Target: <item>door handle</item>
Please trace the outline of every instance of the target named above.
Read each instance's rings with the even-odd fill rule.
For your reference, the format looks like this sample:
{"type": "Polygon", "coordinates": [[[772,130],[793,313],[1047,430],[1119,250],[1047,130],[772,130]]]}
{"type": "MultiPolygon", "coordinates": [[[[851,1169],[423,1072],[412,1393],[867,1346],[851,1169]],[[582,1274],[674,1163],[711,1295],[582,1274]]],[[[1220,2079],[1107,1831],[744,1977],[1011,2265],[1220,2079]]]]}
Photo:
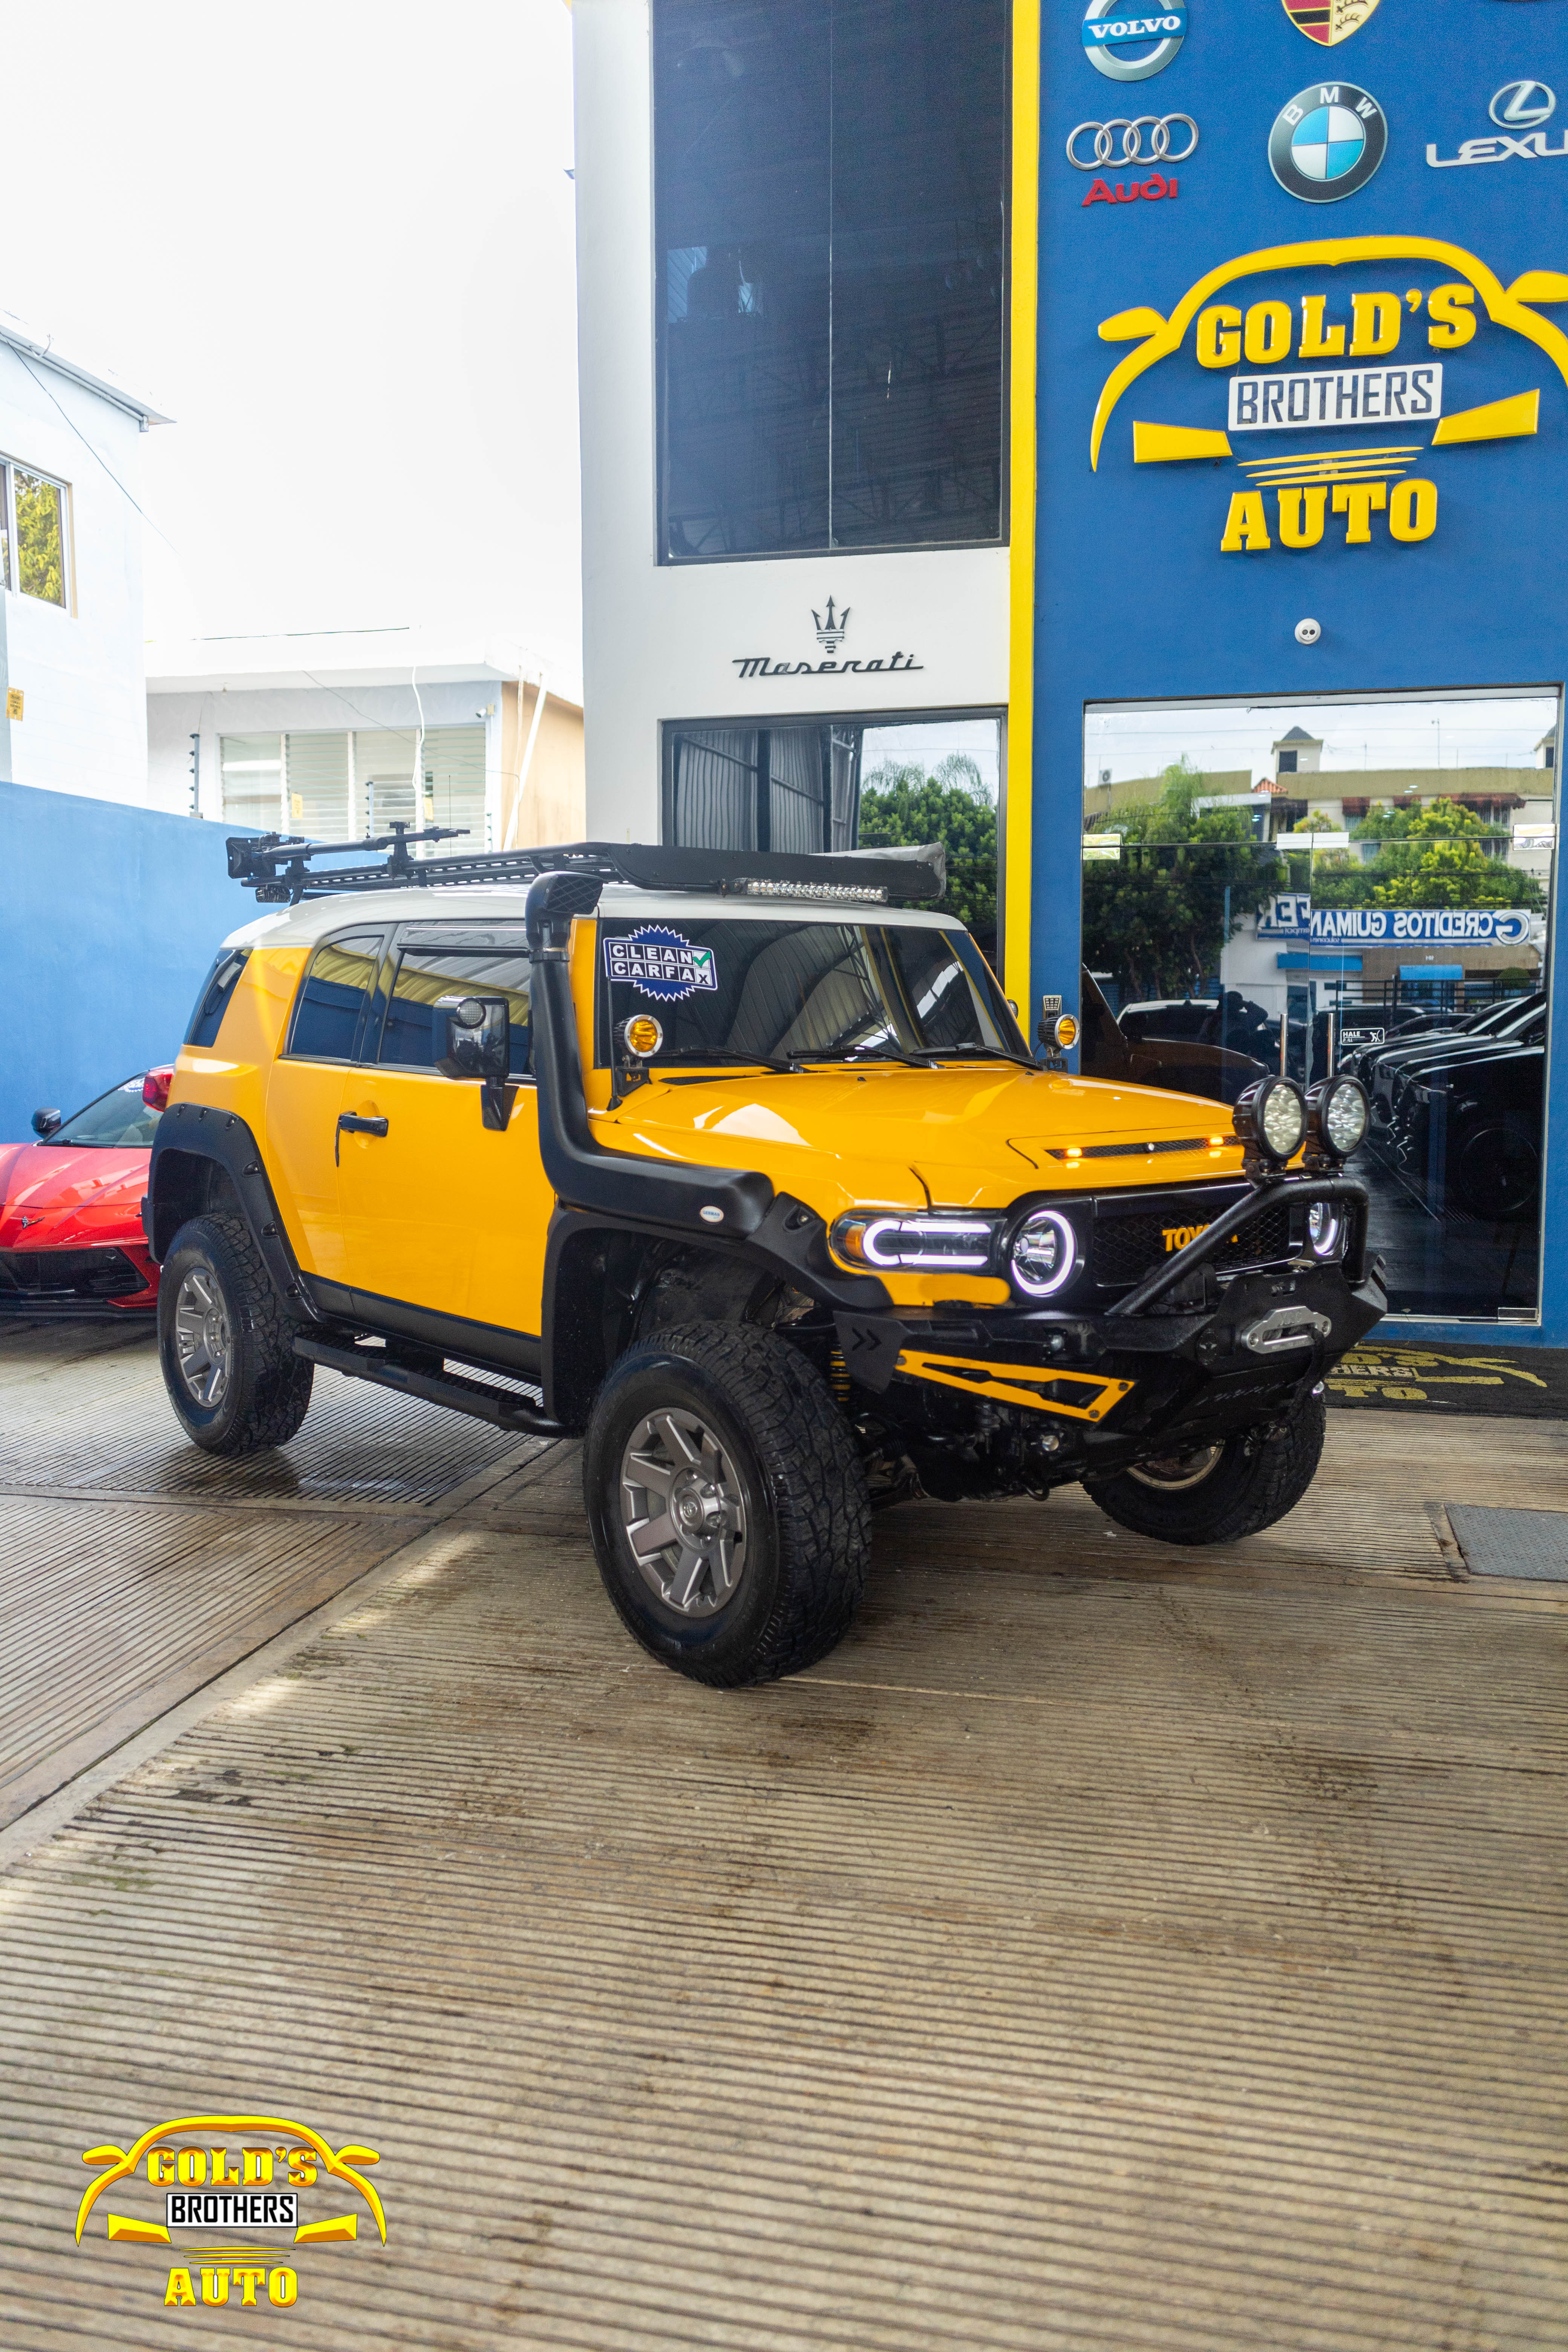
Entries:
{"type": "Polygon", "coordinates": [[[350,1114],[339,1114],[334,1135],[334,1165],[340,1165],[341,1137],[343,1132],[384,1138],[389,1131],[389,1120],[384,1117],[365,1117],[350,1114]]]}

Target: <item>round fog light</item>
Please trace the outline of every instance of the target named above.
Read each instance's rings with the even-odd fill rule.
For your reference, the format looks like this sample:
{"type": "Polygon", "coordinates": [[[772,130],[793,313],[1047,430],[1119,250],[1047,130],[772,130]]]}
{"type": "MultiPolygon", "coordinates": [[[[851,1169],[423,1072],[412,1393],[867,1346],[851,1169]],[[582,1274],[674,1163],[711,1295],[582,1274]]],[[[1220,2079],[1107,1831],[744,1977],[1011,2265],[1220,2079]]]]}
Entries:
{"type": "Polygon", "coordinates": [[[1010,1255],[1013,1276],[1017,1287],[1030,1297],[1039,1298],[1053,1295],[1063,1287],[1076,1269],[1078,1252],[1077,1237],[1070,1221],[1059,1210],[1045,1209],[1032,1213],[1013,1240],[1010,1255]]]}
{"type": "Polygon", "coordinates": [[[1368,1127],[1368,1106],[1365,1093],[1358,1079],[1342,1073],[1312,1088],[1308,1099],[1312,1126],[1324,1149],[1336,1160],[1346,1160],[1363,1142],[1368,1127]]]}
{"type": "Polygon", "coordinates": [[[1238,1097],[1234,1114],[1237,1133],[1247,1142],[1258,1146],[1267,1156],[1281,1165],[1293,1157],[1305,1137],[1307,1120],[1306,1107],[1300,1092],[1293,1081],[1283,1077],[1259,1079],[1238,1097]]]}

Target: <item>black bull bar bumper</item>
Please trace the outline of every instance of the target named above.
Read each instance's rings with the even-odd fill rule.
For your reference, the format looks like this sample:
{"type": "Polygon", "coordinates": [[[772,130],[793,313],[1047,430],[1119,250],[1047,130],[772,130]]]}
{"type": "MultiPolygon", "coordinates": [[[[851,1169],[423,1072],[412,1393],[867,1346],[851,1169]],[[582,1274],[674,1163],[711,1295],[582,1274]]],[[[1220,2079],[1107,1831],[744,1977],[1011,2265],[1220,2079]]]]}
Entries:
{"type": "Polygon", "coordinates": [[[1098,1312],[1048,1308],[946,1309],[930,1317],[838,1314],[837,1342],[852,1381],[882,1399],[892,1418],[953,1421],[980,1402],[1056,1433],[1051,1451],[1105,1465],[1181,1437],[1199,1438],[1274,1417],[1311,1387],[1386,1311],[1386,1294],[1366,1255],[1368,1193],[1352,1177],[1328,1175],[1274,1179],[1259,1183],[1112,1305],[1098,1312]],[[1339,1205],[1346,1225],[1343,1256],[1318,1262],[1306,1249],[1278,1264],[1213,1278],[1206,1272],[1233,1233],[1278,1204],[1321,1202],[1339,1205]]]}

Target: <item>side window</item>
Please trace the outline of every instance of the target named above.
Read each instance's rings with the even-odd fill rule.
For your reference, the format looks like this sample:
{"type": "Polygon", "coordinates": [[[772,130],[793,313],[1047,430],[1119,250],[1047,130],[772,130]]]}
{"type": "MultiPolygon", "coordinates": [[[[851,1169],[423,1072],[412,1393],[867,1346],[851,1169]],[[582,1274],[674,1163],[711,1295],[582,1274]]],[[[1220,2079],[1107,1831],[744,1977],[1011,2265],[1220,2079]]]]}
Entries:
{"type": "Polygon", "coordinates": [[[249,950],[224,950],[219,952],[202,984],[184,1042],[188,1045],[209,1048],[216,1044],[225,1013],[248,957],[249,950]]]}
{"type": "Polygon", "coordinates": [[[527,1076],[531,1066],[531,959],[504,943],[486,945],[447,939],[423,945],[416,938],[404,940],[382,1034],[379,1059],[382,1064],[418,1069],[432,1069],[445,1048],[447,1015],[464,996],[504,997],[508,1001],[511,1075],[527,1076]]]}
{"type": "Polygon", "coordinates": [[[313,953],[296,1005],[288,1051],[292,1055],[331,1060],[349,1060],[354,1056],[366,1010],[374,993],[384,934],[378,929],[346,934],[318,947],[313,953]]]}

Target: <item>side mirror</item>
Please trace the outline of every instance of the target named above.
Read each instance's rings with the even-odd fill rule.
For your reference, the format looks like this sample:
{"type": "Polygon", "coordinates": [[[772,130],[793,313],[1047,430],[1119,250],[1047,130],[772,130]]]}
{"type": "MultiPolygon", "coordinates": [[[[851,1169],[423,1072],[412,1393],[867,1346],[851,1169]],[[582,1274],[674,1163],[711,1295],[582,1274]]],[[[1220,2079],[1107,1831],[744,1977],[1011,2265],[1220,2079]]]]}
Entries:
{"type": "Polygon", "coordinates": [[[148,1071],[142,1080],[142,1097],[145,1106],[161,1113],[167,1108],[174,1072],[173,1066],[163,1066],[148,1071]]]}
{"type": "Polygon", "coordinates": [[[63,1124],[63,1116],[59,1108],[38,1108],[32,1115],[31,1124],[34,1131],[41,1139],[48,1139],[63,1124]]]}
{"type": "Polygon", "coordinates": [[[446,1052],[436,1062],[441,1075],[457,1079],[477,1079],[489,1086],[504,1086],[510,1072],[510,1050],[508,1000],[468,996],[446,1013],[446,1052]]]}

